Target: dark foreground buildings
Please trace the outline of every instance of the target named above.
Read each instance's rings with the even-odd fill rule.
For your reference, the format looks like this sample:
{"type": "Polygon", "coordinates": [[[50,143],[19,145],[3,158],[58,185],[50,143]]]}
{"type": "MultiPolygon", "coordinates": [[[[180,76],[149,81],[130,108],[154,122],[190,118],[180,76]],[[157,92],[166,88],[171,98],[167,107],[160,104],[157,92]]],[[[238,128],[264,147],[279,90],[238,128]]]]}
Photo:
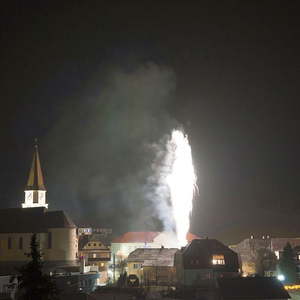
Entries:
{"type": "Polygon", "coordinates": [[[229,248],[220,242],[214,239],[196,239],[184,248],[178,251],[175,256],[175,261],[178,284],[184,286],[208,286],[214,283],[217,278],[231,278],[240,276],[240,268],[237,254],[229,248]]]}

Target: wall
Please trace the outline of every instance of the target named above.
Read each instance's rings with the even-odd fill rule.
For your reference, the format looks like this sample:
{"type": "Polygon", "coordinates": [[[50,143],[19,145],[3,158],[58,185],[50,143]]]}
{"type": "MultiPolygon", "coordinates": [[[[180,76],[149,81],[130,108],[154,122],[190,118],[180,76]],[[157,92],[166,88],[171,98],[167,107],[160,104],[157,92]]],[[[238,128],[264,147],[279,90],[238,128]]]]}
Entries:
{"type": "Polygon", "coordinates": [[[168,285],[168,286],[177,284],[176,283],[176,271],[175,267],[155,266],[143,266],[143,262],[139,261],[135,261],[137,262],[128,262],[127,265],[127,271],[128,275],[135,275],[139,278],[140,284],[145,285],[168,285]],[[137,268],[133,267],[136,265],[140,266],[137,268]]]}
{"type": "Polygon", "coordinates": [[[73,261],[77,259],[78,253],[78,242],[76,232],[76,228],[52,228],[48,231],[52,233],[52,245],[51,249],[48,249],[48,235],[44,235],[43,246],[44,259],[51,261],[73,261]]]}
{"type": "Polygon", "coordinates": [[[98,266],[98,269],[100,273],[99,284],[103,285],[107,284],[108,278],[108,270],[110,258],[111,258],[110,247],[106,246],[102,243],[100,241],[96,241],[90,240],[83,248],[79,253],[79,257],[84,257],[85,259],[86,264],[89,265],[98,266]],[[93,257],[95,253],[96,257],[93,257]]]}
{"type": "Polygon", "coordinates": [[[175,267],[161,266],[145,266],[143,269],[143,274],[144,284],[152,286],[152,285],[163,286],[175,286],[176,284],[176,272],[175,267]]]}
{"type": "Polygon", "coordinates": [[[111,251],[112,255],[111,262],[113,262],[113,255],[115,255],[116,261],[116,262],[121,260],[127,258],[129,254],[133,251],[138,248],[154,248],[154,245],[151,243],[146,243],[141,242],[137,243],[112,243],[111,246],[111,251]]]}
{"type": "MultiPolygon", "coordinates": [[[[3,233],[1,234],[0,235],[0,261],[27,261],[30,259],[25,254],[30,252],[30,240],[31,242],[32,233],[3,233]],[[23,245],[22,249],[19,249],[19,240],[21,236],[23,239],[23,245]],[[9,236],[11,239],[11,249],[8,249],[8,240],[9,236]]],[[[37,234],[37,238],[43,240],[44,238],[45,233],[39,233],[41,234],[37,234]]]]}
{"type": "MultiPolygon", "coordinates": [[[[76,260],[76,255],[78,247],[77,243],[76,228],[55,228],[48,231],[52,233],[52,245],[51,249],[48,249],[48,233],[38,233],[37,235],[43,255],[45,261],[72,261],[76,260]]],[[[24,261],[28,261],[30,258],[25,254],[30,252],[30,243],[33,233],[7,233],[3,234],[0,234],[0,262],[13,261],[21,262],[24,261]],[[23,239],[23,245],[22,249],[19,249],[19,240],[21,236],[23,239]],[[11,239],[11,249],[8,249],[8,240],[9,236],[11,239]]]]}
{"type": "Polygon", "coordinates": [[[144,282],[143,281],[143,273],[142,262],[138,261],[136,262],[128,262],[127,265],[127,274],[130,275],[136,275],[139,279],[140,283],[144,282]],[[136,268],[135,269],[134,265],[138,265],[141,267],[136,268]]]}

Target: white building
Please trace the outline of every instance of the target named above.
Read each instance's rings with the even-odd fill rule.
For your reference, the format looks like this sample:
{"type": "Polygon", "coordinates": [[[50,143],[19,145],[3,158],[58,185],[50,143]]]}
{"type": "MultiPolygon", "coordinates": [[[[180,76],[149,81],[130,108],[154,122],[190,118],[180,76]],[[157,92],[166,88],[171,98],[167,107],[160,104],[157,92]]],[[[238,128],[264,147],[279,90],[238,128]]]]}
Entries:
{"type": "Polygon", "coordinates": [[[25,254],[30,252],[30,243],[32,235],[36,234],[37,238],[45,263],[45,267],[53,268],[74,265],[77,263],[78,249],[78,244],[75,223],[62,211],[49,211],[46,201],[46,192],[39,157],[38,148],[35,146],[33,161],[30,171],[25,192],[25,198],[21,208],[16,208],[0,209],[0,274],[10,274],[15,273],[16,268],[27,262],[30,258],[25,254]]]}

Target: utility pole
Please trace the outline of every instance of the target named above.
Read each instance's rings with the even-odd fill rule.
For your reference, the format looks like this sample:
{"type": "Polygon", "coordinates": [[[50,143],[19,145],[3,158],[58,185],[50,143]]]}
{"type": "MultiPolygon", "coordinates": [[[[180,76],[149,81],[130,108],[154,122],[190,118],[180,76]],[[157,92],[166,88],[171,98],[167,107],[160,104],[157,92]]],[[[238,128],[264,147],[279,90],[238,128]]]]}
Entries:
{"type": "Polygon", "coordinates": [[[115,283],[115,254],[113,254],[113,283],[115,283]]]}

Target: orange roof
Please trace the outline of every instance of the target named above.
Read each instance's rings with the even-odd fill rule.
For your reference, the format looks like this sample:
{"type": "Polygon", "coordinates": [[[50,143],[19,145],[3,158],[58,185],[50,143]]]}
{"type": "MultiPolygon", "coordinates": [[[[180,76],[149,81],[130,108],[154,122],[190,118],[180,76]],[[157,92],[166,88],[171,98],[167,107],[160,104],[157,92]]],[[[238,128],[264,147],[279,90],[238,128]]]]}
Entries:
{"type": "Polygon", "coordinates": [[[200,237],[190,232],[188,232],[186,236],[187,241],[190,242],[195,239],[200,239],[200,237]]]}
{"type": "Polygon", "coordinates": [[[112,240],[114,241],[111,242],[116,243],[135,243],[139,242],[144,243],[148,243],[153,242],[154,238],[160,233],[158,232],[128,232],[124,234],[112,240]]]}

